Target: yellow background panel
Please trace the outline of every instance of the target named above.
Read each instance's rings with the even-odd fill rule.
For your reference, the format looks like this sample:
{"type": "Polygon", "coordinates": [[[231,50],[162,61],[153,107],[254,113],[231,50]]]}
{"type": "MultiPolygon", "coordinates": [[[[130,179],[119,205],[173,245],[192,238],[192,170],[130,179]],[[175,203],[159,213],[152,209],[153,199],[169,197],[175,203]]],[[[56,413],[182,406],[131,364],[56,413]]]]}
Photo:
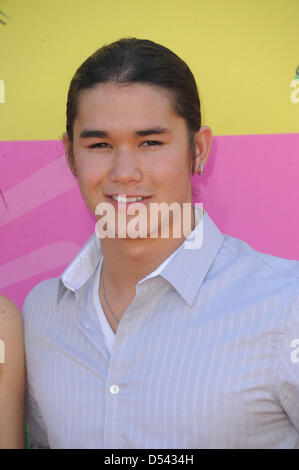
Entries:
{"type": "Polygon", "coordinates": [[[127,36],[150,39],[169,47],[187,62],[195,76],[202,101],[203,123],[211,126],[215,135],[290,133],[299,132],[299,103],[293,103],[290,98],[292,81],[299,62],[299,0],[153,0],[149,2],[137,0],[0,0],[0,10],[9,15],[5,25],[0,24],[0,79],[5,83],[5,102],[0,104],[0,140],[24,140],[59,139],[65,129],[65,117],[66,97],[69,83],[77,67],[95,50],[102,45],[127,36]]]}

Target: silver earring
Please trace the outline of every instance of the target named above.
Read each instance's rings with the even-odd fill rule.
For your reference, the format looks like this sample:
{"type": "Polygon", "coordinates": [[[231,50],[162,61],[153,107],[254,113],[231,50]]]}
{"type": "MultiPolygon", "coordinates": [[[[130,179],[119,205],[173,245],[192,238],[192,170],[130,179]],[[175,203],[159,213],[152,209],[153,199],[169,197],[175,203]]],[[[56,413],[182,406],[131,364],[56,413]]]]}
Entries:
{"type": "Polygon", "coordinates": [[[205,165],[201,164],[199,166],[199,175],[202,175],[203,174],[203,170],[204,166],[205,165]]]}

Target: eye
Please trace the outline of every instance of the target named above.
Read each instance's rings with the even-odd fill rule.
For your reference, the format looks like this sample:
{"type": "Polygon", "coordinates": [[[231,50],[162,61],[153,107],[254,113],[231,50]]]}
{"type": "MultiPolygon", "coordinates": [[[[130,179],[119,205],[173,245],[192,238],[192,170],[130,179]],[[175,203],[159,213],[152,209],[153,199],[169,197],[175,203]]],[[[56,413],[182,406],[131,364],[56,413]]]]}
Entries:
{"type": "Polygon", "coordinates": [[[158,141],[149,141],[151,140],[143,142],[143,144],[151,144],[149,145],[145,145],[147,146],[151,146],[162,145],[162,142],[158,141]]]}
{"type": "Polygon", "coordinates": [[[100,143],[96,143],[89,146],[88,148],[107,148],[104,146],[108,145],[110,145],[104,142],[98,142],[100,143]]]}

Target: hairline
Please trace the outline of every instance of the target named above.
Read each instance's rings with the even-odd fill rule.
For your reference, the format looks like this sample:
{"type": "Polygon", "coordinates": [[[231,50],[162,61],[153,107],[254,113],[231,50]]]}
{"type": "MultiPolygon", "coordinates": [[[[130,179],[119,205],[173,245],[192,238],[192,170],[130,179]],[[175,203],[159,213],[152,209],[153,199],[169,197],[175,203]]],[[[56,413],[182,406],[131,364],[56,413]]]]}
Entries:
{"type": "Polygon", "coordinates": [[[187,119],[183,116],[178,113],[177,108],[177,103],[175,93],[175,91],[164,86],[159,84],[149,82],[137,81],[119,81],[115,79],[111,79],[102,81],[95,83],[90,86],[79,89],[76,96],[76,115],[73,120],[72,125],[72,140],[68,134],[71,146],[73,145],[73,134],[74,122],[78,114],[79,100],[81,95],[86,91],[90,90],[95,89],[102,84],[108,84],[110,83],[115,86],[124,87],[136,84],[139,84],[155,88],[164,93],[164,94],[169,100],[173,110],[176,115],[182,118],[185,122],[188,135],[189,147],[193,154],[194,152],[194,146],[192,145],[194,142],[194,131],[189,127],[187,119]]]}

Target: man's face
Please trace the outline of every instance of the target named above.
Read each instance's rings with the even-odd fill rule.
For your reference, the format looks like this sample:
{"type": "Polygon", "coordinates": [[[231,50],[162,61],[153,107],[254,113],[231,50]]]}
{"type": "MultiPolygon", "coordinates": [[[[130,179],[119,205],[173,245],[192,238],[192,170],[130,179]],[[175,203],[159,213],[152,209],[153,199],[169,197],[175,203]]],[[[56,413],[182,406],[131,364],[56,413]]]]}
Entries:
{"type": "Polygon", "coordinates": [[[124,86],[118,86],[111,83],[103,83],[92,89],[84,90],[79,97],[78,114],[74,122],[73,135],[73,153],[74,163],[82,196],[90,210],[94,213],[97,205],[102,202],[111,202],[117,208],[117,204],[111,196],[124,195],[146,197],[141,201],[147,208],[149,215],[149,203],[165,202],[169,205],[173,202],[191,202],[192,198],[190,175],[191,167],[191,157],[186,122],[174,112],[170,99],[162,89],[144,84],[131,84],[124,86]],[[102,131],[96,135],[87,131],[102,131]],[[163,129],[162,133],[154,133],[158,129],[163,129]],[[148,135],[140,135],[150,129],[148,135]]]}

